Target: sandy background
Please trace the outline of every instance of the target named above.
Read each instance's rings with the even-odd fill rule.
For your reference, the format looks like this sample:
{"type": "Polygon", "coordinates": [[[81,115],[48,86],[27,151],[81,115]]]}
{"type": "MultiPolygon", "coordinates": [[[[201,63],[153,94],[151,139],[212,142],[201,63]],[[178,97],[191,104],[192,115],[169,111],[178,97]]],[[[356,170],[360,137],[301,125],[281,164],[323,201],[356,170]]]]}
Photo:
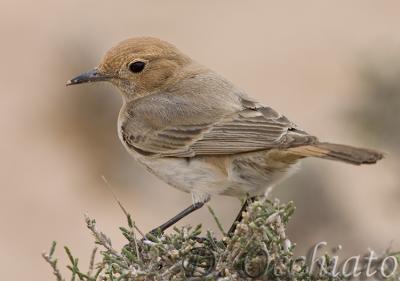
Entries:
{"type": "MultiPolygon", "coordinates": [[[[167,186],[140,168],[125,152],[117,137],[116,122],[121,100],[116,91],[109,86],[100,84],[66,88],[65,81],[96,65],[105,51],[123,38],[143,35],[156,36],[173,43],[190,56],[219,72],[265,104],[282,112],[300,126],[322,139],[380,148],[388,152],[389,156],[377,166],[358,167],[312,159],[304,161],[303,169],[273,193],[285,202],[294,199],[298,209],[289,227],[292,240],[298,243],[298,254],[304,254],[313,243],[324,240],[331,246],[343,245],[343,255],[364,253],[368,246],[382,252],[392,241],[400,249],[400,227],[398,220],[400,195],[398,158],[400,146],[395,137],[399,127],[399,92],[390,88],[397,103],[390,102],[380,91],[372,91],[381,105],[372,120],[363,118],[378,107],[368,99],[371,87],[377,88],[377,84],[368,84],[368,69],[383,75],[390,85],[400,80],[400,26],[400,1],[390,1],[223,1],[19,1],[1,0],[0,5],[0,126],[1,130],[0,149],[1,198],[0,203],[0,280],[53,280],[50,270],[39,255],[48,248],[52,240],[71,247],[74,253],[86,264],[91,248],[91,237],[84,224],[83,216],[86,212],[97,219],[99,227],[119,245],[124,242],[116,227],[125,224],[124,217],[100,177],[104,175],[143,231],[149,230],[172,216],[191,202],[190,196],[167,186]],[[365,119],[363,127],[355,116],[365,119]],[[372,123],[383,130],[373,130],[372,123]],[[389,115],[387,106],[394,108],[389,115]]],[[[239,200],[223,197],[214,197],[211,204],[227,229],[239,208],[239,200]]],[[[204,209],[184,220],[182,224],[202,222],[206,228],[217,230],[208,210],[204,209]]],[[[64,270],[65,256],[59,249],[60,262],[64,270]]]]}

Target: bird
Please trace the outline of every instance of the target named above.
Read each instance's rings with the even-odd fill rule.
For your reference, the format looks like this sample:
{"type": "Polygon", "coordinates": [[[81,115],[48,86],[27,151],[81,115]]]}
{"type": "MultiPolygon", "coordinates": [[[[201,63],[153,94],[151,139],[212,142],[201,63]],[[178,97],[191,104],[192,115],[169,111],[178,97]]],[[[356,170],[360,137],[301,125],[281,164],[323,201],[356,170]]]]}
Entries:
{"type": "MultiPolygon", "coordinates": [[[[118,118],[118,135],[123,145],[132,157],[154,175],[173,187],[191,194],[193,203],[174,217],[150,232],[163,232],[178,221],[207,203],[213,195],[225,195],[240,198],[253,198],[263,195],[269,190],[297,170],[301,159],[310,157],[334,160],[356,165],[372,164],[383,158],[383,153],[375,150],[321,141],[315,136],[306,132],[286,117],[270,107],[260,103],[218,73],[200,64],[183,53],[171,43],[152,37],[133,37],[119,43],[106,52],[98,66],[67,81],[67,86],[91,82],[108,82],[117,88],[121,94],[123,102],[118,118]]],[[[246,199],[235,221],[240,221],[242,213],[249,201],[246,199]]],[[[235,230],[234,223],[229,232],[235,230]]]]}

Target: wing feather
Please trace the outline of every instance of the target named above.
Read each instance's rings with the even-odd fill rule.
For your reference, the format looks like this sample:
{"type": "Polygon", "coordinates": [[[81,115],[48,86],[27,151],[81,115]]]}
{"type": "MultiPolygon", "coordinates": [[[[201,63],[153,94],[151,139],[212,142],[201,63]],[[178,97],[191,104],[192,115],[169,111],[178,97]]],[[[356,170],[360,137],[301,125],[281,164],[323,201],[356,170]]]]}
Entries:
{"type": "Polygon", "coordinates": [[[269,107],[254,107],[250,108],[246,108],[240,111],[221,118],[215,122],[196,124],[183,124],[182,119],[179,125],[167,127],[160,129],[147,132],[139,137],[127,137],[129,144],[147,153],[156,154],[161,156],[180,157],[192,157],[198,155],[220,155],[235,154],[275,148],[284,148],[295,147],[315,143],[317,139],[298,128],[284,116],[278,113],[269,107]]]}

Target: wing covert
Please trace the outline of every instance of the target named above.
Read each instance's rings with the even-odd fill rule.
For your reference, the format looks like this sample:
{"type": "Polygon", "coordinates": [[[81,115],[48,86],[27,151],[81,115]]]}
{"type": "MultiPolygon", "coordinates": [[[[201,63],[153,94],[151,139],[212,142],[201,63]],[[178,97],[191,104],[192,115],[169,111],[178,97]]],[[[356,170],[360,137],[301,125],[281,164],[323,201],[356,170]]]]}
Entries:
{"type": "Polygon", "coordinates": [[[195,118],[190,118],[191,122],[174,126],[168,126],[160,130],[154,130],[144,134],[132,141],[132,145],[146,152],[162,156],[177,157],[192,157],[198,155],[225,155],[242,153],[275,148],[286,148],[293,147],[315,143],[317,141],[316,137],[312,136],[298,128],[284,116],[278,113],[270,107],[261,107],[259,106],[245,109],[221,118],[213,122],[194,123],[195,118]]]}

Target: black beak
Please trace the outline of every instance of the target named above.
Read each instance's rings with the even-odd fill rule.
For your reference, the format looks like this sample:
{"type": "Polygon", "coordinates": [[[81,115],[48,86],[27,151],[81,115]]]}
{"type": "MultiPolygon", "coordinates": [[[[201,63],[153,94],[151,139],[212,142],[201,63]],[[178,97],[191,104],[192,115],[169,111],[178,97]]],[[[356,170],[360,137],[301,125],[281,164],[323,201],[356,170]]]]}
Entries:
{"type": "Polygon", "coordinates": [[[110,78],[112,78],[111,76],[100,73],[96,68],[94,69],[89,71],[81,74],[74,78],[66,82],[66,84],[67,86],[85,83],[91,82],[104,81],[110,78]]]}

